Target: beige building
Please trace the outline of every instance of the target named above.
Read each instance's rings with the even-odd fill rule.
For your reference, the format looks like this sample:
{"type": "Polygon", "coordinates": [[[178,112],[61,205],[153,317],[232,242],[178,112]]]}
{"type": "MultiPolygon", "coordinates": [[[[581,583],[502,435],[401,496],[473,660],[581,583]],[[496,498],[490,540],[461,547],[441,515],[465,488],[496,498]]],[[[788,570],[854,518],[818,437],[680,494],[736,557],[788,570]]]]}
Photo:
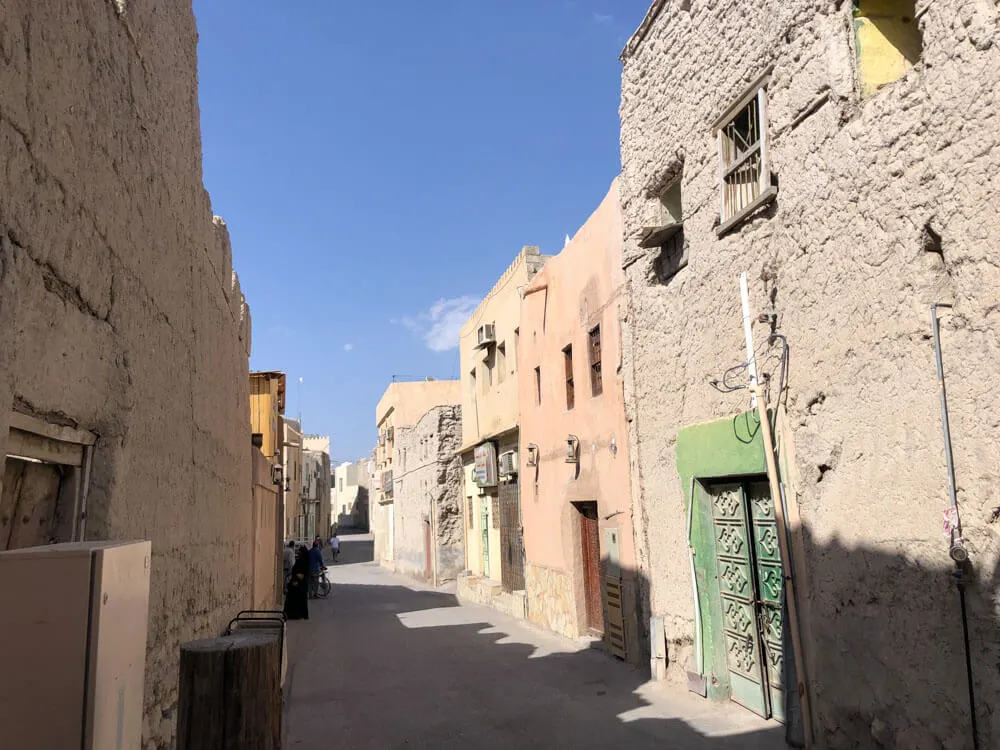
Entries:
{"type": "Polygon", "coordinates": [[[622,196],[628,300],[623,350],[639,569],[650,585],[641,618],[652,618],[653,668],[671,680],[699,685],[712,700],[731,700],[787,724],[792,734],[829,748],[971,748],[970,680],[975,688],[980,747],[1000,747],[1000,727],[990,707],[1000,688],[1000,615],[996,475],[1000,457],[996,420],[985,396],[1000,384],[1000,267],[996,259],[1000,222],[990,208],[1000,196],[1000,131],[997,110],[1000,64],[996,4],[977,0],[829,3],[800,0],[656,2],[622,54],[622,196]],[[953,305],[937,311],[957,482],[956,515],[951,508],[930,305],[953,305]],[[769,471],[770,440],[751,404],[749,359],[775,410],[777,467],[769,471]],[[739,279],[748,277],[745,316],[739,279]]]}
{"type": "Polygon", "coordinates": [[[344,462],[335,468],[331,493],[331,522],[341,529],[351,528],[366,532],[369,530],[369,495],[370,481],[369,470],[370,458],[365,458],[355,462],[344,462]]]}
{"type": "Polygon", "coordinates": [[[300,424],[297,420],[285,418],[282,421],[283,434],[282,447],[283,487],[283,499],[285,518],[285,538],[289,540],[308,540],[313,537],[309,534],[308,518],[302,503],[303,471],[303,437],[300,424]]]}
{"type": "Polygon", "coordinates": [[[518,617],[525,617],[523,541],[521,535],[518,474],[509,462],[519,450],[518,430],[519,420],[517,371],[521,294],[549,257],[541,255],[537,247],[524,247],[461,329],[460,338],[462,425],[462,454],[465,488],[464,495],[466,568],[469,574],[460,578],[458,592],[460,597],[493,605],[518,617]]]}
{"type": "MultiPolygon", "coordinates": [[[[171,747],[175,736],[179,645],[186,641],[218,635],[235,613],[252,605],[252,514],[249,391],[250,313],[234,272],[226,224],[214,216],[202,182],[197,80],[197,35],[191,3],[129,4],[127,15],[115,12],[113,3],[61,3],[43,12],[37,2],[4,5],[3,105],[0,126],[5,165],[0,213],[0,452],[5,464],[0,480],[0,536],[10,548],[71,539],[152,541],[143,730],[144,747],[171,747]]],[[[48,648],[50,644],[23,643],[24,648],[48,648]]]]}
{"type": "Polygon", "coordinates": [[[521,407],[519,468],[528,618],[533,622],[572,638],[589,635],[602,637],[609,652],[640,663],[647,655],[639,642],[636,609],[639,586],[633,539],[628,435],[620,370],[621,340],[619,305],[624,293],[624,273],[621,266],[622,228],[617,181],[599,206],[559,255],[549,260],[523,292],[516,380],[521,407]]]}
{"type": "Polygon", "coordinates": [[[454,405],[460,401],[460,381],[440,381],[429,378],[424,381],[394,382],[389,385],[376,407],[376,425],[378,432],[378,442],[376,448],[372,495],[374,499],[371,510],[375,557],[376,561],[389,568],[394,568],[395,532],[395,488],[401,462],[405,460],[401,450],[397,449],[396,428],[413,427],[432,407],[454,405]]]}
{"type": "Polygon", "coordinates": [[[331,487],[330,452],[330,436],[306,435],[303,439],[303,477],[301,498],[303,513],[306,517],[306,534],[304,538],[311,539],[318,535],[325,541],[329,538],[332,530],[329,500],[331,487]]]}

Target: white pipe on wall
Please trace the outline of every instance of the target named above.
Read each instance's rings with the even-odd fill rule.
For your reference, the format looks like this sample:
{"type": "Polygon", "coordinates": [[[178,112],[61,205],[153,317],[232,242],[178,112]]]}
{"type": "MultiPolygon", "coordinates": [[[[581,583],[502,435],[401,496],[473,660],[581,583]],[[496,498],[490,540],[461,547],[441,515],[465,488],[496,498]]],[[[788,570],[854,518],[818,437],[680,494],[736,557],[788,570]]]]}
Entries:
{"type": "Polygon", "coordinates": [[[757,384],[757,375],[753,342],[747,276],[747,272],[740,272],[740,286],[743,324],[747,354],[748,370],[751,392],[751,408],[756,408],[757,402],[756,393],[752,390],[757,384]]]}

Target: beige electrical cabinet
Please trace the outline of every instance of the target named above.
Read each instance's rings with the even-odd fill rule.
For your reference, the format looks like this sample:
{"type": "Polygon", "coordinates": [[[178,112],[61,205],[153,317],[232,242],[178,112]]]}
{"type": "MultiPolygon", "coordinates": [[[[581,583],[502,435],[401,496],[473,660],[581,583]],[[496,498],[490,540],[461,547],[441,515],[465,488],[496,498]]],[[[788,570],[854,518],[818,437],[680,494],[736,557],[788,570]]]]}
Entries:
{"type": "Polygon", "coordinates": [[[0,552],[0,719],[1,745],[12,750],[140,750],[148,617],[151,545],[148,541],[120,542],[106,541],[59,544],[0,552]]]}

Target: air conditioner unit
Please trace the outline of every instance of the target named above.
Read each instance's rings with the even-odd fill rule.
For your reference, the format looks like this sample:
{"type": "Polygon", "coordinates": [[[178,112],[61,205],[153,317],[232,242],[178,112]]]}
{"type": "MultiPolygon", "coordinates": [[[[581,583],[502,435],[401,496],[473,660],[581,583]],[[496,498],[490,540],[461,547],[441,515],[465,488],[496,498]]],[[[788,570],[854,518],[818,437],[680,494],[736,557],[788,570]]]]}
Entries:
{"type": "Polygon", "coordinates": [[[495,324],[484,324],[479,327],[477,333],[477,347],[484,347],[496,343],[495,332],[495,324]]]}
{"type": "Polygon", "coordinates": [[[518,456],[516,452],[512,451],[502,453],[499,457],[499,473],[502,475],[508,475],[517,474],[518,470],[518,456]]]}

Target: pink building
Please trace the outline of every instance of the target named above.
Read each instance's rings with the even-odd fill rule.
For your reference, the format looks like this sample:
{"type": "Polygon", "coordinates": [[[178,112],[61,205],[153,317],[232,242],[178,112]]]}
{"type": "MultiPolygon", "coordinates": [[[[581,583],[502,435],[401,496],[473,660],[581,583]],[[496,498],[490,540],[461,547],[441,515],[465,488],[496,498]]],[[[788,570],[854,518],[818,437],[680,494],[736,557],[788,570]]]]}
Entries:
{"type": "Polygon", "coordinates": [[[635,621],[637,580],[632,525],[628,441],[622,381],[619,372],[621,340],[618,306],[623,294],[622,225],[616,179],[604,201],[558,256],[550,260],[523,292],[518,357],[518,396],[521,407],[520,477],[526,565],[525,576],[529,620],[566,636],[602,635],[609,651],[625,659],[642,660],[635,621]]]}

